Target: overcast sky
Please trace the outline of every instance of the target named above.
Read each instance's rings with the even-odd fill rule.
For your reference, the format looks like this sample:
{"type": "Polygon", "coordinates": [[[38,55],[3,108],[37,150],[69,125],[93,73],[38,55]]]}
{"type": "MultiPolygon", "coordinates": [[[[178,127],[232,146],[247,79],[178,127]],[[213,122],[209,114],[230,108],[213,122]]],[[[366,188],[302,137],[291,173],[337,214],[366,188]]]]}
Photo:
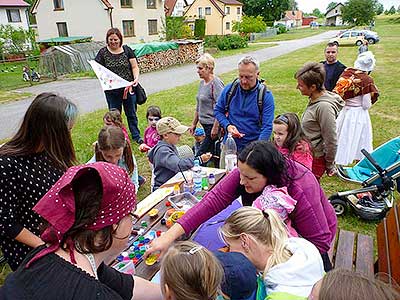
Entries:
{"type": "MultiPolygon", "coordinates": [[[[324,14],[329,3],[334,1],[329,0],[296,0],[298,4],[300,10],[304,12],[310,13],[312,12],[314,8],[318,8],[324,14]]],[[[385,9],[389,9],[392,5],[394,5],[396,9],[397,9],[400,4],[400,0],[379,0],[379,2],[383,4],[385,9]]],[[[335,1],[336,2],[340,2],[344,3],[347,1],[335,1]]]]}

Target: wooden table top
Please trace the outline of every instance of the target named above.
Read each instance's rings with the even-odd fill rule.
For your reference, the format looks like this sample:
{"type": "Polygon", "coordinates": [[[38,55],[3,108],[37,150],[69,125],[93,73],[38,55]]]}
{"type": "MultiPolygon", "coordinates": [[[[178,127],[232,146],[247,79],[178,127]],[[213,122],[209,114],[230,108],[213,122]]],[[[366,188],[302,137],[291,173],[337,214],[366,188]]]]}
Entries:
{"type": "MultiPolygon", "coordinates": [[[[132,235],[129,240],[129,247],[125,250],[129,252],[129,248],[132,246],[135,241],[138,241],[140,236],[145,236],[151,231],[158,231],[165,232],[168,230],[168,226],[160,224],[162,219],[163,219],[166,212],[171,206],[166,206],[169,196],[167,196],[157,204],[150,208],[149,211],[154,208],[158,209],[158,214],[154,217],[150,217],[146,212],[142,217],[138,218],[134,225],[134,230],[132,231],[132,235]],[[140,228],[144,228],[146,230],[139,236],[136,231],[140,229],[140,228]],[[146,222],[147,227],[141,226],[142,222],[146,222]]],[[[135,265],[135,275],[136,275],[149,280],[159,271],[160,267],[160,263],[158,262],[151,266],[147,265],[141,257],[135,265]]],[[[224,177],[225,173],[220,173],[215,175],[216,181],[214,185],[209,186],[209,190],[213,188],[218,182],[220,180],[224,177]]],[[[202,198],[207,192],[203,190],[195,194],[196,198],[202,198]]],[[[161,187],[171,186],[171,182],[174,182],[174,180],[168,182],[161,187]]],[[[115,261],[110,265],[114,265],[119,262],[115,261]]],[[[188,238],[190,237],[182,237],[182,239],[188,238]]]]}

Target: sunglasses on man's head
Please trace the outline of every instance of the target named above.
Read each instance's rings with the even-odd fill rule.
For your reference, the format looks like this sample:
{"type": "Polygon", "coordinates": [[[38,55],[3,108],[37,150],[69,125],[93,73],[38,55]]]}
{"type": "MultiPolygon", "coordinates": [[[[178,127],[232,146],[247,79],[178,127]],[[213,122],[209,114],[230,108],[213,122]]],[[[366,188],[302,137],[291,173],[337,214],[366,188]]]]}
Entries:
{"type": "Polygon", "coordinates": [[[154,121],[158,121],[161,119],[158,117],[148,117],[148,120],[152,122],[154,121]]]}

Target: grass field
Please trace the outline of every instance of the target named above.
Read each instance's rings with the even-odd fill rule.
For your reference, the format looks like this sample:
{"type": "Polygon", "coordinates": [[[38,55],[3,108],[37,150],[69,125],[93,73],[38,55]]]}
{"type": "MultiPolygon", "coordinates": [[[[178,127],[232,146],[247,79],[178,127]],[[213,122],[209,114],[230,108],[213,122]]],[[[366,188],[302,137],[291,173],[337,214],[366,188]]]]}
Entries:
{"type": "MultiPolygon", "coordinates": [[[[379,33],[381,40],[378,44],[370,46],[370,50],[374,52],[377,60],[377,65],[372,75],[380,91],[380,99],[370,110],[374,136],[374,147],[375,147],[400,134],[400,108],[399,104],[400,84],[395,77],[398,72],[400,61],[398,50],[400,46],[400,15],[382,17],[377,20],[375,30],[379,33]]],[[[268,61],[261,64],[261,74],[270,89],[274,94],[276,107],[275,115],[285,112],[303,113],[308,100],[296,90],[296,82],[292,75],[306,62],[323,60],[324,43],[303,49],[268,61]]],[[[139,126],[142,132],[147,125],[145,118],[146,108],[150,105],[157,105],[161,107],[164,116],[174,116],[184,124],[189,125],[192,121],[198,82],[154,94],[150,96],[147,103],[138,109],[139,126]]],[[[102,117],[106,110],[101,110],[80,117],[72,131],[73,139],[78,159],[82,163],[88,161],[92,155],[92,145],[102,125],[102,117]]],[[[351,214],[339,218],[339,227],[375,236],[376,223],[363,221],[351,214]]],[[[331,178],[324,177],[321,183],[327,195],[331,194],[340,190],[346,190],[357,186],[342,181],[335,177],[331,178]]],[[[351,67],[357,55],[357,47],[342,47],[339,51],[339,60],[351,67]]],[[[133,143],[134,152],[137,160],[140,174],[150,178],[150,169],[146,158],[133,143]]],[[[221,79],[226,83],[231,81],[237,76],[236,71],[221,75],[221,79]]],[[[146,197],[150,191],[148,183],[138,193],[138,201],[146,197]]],[[[195,141],[188,134],[182,137],[182,144],[192,145],[195,141]]],[[[0,275],[0,285],[2,280],[0,275]]]]}
{"type": "MultiPolygon", "coordinates": [[[[400,108],[398,104],[398,96],[400,92],[400,85],[393,77],[399,65],[399,58],[396,53],[400,43],[396,36],[400,36],[400,24],[392,22],[390,18],[378,19],[376,28],[381,38],[381,42],[370,46],[370,50],[374,52],[377,60],[377,66],[372,74],[381,93],[379,101],[371,108],[370,113],[374,130],[374,147],[379,145],[393,137],[400,135],[400,108]]],[[[296,82],[292,74],[306,62],[324,59],[323,54],[324,45],[320,44],[288,54],[261,64],[261,74],[266,80],[268,86],[274,94],[276,106],[276,114],[290,111],[300,114],[304,111],[308,100],[296,90],[296,82]]],[[[147,103],[138,109],[139,125],[142,131],[146,128],[145,112],[148,105],[157,105],[161,107],[164,116],[172,115],[185,124],[190,124],[193,116],[193,111],[198,86],[198,82],[154,94],[150,96],[147,103]]],[[[84,163],[92,156],[91,145],[96,138],[97,132],[102,125],[101,120],[105,111],[98,111],[81,117],[73,131],[73,137],[79,160],[84,163]]],[[[375,224],[362,221],[351,215],[340,219],[340,226],[373,235],[375,230],[375,224]]],[[[323,178],[322,184],[327,194],[331,194],[339,190],[344,190],[356,186],[341,181],[337,178],[323,178]]],[[[357,47],[342,47],[339,52],[339,59],[348,66],[352,65],[357,55],[357,47]]],[[[134,149],[141,173],[149,178],[150,173],[146,159],[143,154],[134,149]]],[[[221,75],[222,80],[227,83],[233,80],[236,76],[236,71],[221,75]]],[[[144,198],[149,193],[148,186],[139,192],[139,200],[144,198]]],[[[187,135],[182,137],[182,143],[193,144],[193,138],[187,135]]]]}
{"type": "Polygon", "coordinates": [[[254,42],[263,42],[284,41],[298,39],[307,37],[315,35],[331,30],[340,30],[346,28],[345,26],[338,27],[320,26],[322,27],[314,28],[295,28],[285,33],[269,37],[258,39],[254,42]]]}

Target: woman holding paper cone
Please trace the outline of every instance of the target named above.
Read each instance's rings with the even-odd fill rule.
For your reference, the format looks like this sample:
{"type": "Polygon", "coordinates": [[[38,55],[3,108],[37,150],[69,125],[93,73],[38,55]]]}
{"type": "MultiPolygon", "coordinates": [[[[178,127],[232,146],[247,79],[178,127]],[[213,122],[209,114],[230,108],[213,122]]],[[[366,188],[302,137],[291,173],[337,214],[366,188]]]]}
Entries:
{"type": "MultiPolygon", "coordinates": [[[[132,83],[132,87],[138,85],[139,73],[139,66],[134,51],[129,47],[125,45],[123,47],[123,38],[119,29],[115,28],[112,28],[107,31],[106,38],[106,47],[101,48],[96,56],[95,61],[102,65],[122,78],[132,83]]],[[[115,108],[122,112],[122,105],[126,115],[129,127],[133,140],[139,144],[143,143],[138,126],[136,95],[134,94],[127,93],[127,98],[124,100],[124,88],[120,88],[116,89],[104,91],[109,110],[115,108]]]]}

